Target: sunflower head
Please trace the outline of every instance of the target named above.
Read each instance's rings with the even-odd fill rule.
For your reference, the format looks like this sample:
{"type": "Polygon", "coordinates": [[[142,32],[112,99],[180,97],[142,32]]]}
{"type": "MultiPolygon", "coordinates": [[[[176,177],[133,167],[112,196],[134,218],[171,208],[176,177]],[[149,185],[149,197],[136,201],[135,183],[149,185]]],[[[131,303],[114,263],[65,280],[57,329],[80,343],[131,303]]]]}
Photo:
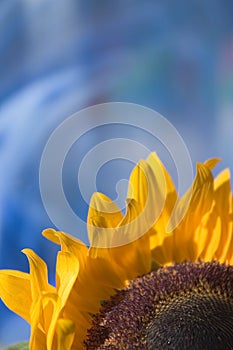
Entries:
{"type": "Polygon", "coordinates": [[[135,279],[124,289],[118,292],[102,306],[99,314],[94,317],[92,327],[89,331],[86,342],[86,349],[172,349],[232,349],[233,345],[232,331],[233,327],[233,267],[214,262],[206,263],[193,263],[189,262],[162,268],[135,279]]]}
{"type": "Polygon", "coordinates": [[[126,211],[124,215],[112,200],[103,194],[95,193],[91,200],[88,216],[88,224],[90,247],[86,247],[82,242],[67,234],[50,229],[44,231],[44,236],[61,246],[57,259],[55,286],[49,285],[46,264],[36,253],[29,249],[24,250],[30,264],[30,274],[9,270],[0,271],[0,296],[7,306],[31,324],[30,350],[127,349],[233,349],[233,267],[232,196],[229,171],[225,170],[214,180],[211,170],[219,160],[213,159],[197,165],[197,173],[191,188],[180,199],[170,176],[155,153],[145,161],[140,161],[134,169],[130,177],[126,211]]]}

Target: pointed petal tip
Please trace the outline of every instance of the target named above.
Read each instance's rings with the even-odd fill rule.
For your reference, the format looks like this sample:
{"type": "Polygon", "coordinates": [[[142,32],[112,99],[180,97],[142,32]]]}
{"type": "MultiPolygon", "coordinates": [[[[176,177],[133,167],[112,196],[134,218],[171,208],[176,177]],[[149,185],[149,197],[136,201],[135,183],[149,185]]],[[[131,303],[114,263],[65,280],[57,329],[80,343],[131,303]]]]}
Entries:
{"type": "Polygon", "coordinates": [[[47,228],[42,231],[42,236],[56,244],[60,245],[61,241],[60,243],[60,238],[58,233],[55,229],[51,228],[47,228]]]}
{"type": "Polygon", "coordinates": [[[213,170],[216,165],[221,161],[221,158],[211,158],[207,160],[204,162],[204,165],[208,167],[210,169],[208,170],[213,170]]]}
{"type": "Polygon", "coordinates": [[[29,248],[25,248],[21,250],[22,253],[28,257],[32,257],[35,256],[35,252],[31,249],[29,248]]]}

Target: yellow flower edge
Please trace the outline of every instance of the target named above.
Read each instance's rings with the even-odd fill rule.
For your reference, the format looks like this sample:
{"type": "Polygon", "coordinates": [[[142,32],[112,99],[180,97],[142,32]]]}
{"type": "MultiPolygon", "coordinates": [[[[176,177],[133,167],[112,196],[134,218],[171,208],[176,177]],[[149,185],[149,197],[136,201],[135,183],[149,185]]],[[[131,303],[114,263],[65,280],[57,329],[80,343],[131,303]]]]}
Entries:
{"type": "Polygon", "coordinates": [[[43,232],[44,236],[62,247],[57,256],[56,271],[56,287],[49,284],[46,264],[36,253],[29,249],[22,250],[29,260],[30,274],[12,270],[0,270],[0,297],[9,308],[31,324],[30,350],[65,350],[84,349],[83,342],[91,325],[92,315],[98,312],[102,301],[106,300],[118,290],[124,288],[130,280],[149,272],[156,266],[163,266],[186,261],[213,261],[233,265],[232,195],[230,183],[230,173],[228,169],[223,171],[214,179],[211,170],[219,160],[211,159],[202,164],[197,164],[197,172],[192,186],[180,200],[170,176],[156,154],[152,153],[146,161],[140,161],[134,168],[130,177],[126,212],[125,214],[107,197],[100,193],[95,193],[91,200],[88,216],[88,229],[91,246],[89,248],[77,239],[66,233],[48,229],[43,232]],[[172,213],[176,224],[171,232],[167,232],[172,213]],[[183,220],[178,220],[181,212],[183,220]],[[126,242],[123,246],[118,243],[126,242]]]}

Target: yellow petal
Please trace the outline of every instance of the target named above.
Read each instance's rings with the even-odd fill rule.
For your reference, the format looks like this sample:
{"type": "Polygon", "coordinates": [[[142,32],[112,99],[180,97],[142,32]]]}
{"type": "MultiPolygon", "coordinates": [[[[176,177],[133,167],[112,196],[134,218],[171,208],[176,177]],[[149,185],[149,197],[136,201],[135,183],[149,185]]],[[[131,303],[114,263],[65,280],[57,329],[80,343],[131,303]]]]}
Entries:
{"type": "Polygon", "coordinates": [[[204,163],[205,166],[209,168],[209,170],[213,170],[213,168],[222,160],[219,158],[213,158],[206,160],[204,163]]]}
{"type": "Polygon", "coordinates": [[[62,303],[61,299],[57,294],[47,293],[42,297],[42,307],[43,313],[44,327],[45,333],[47,336],[46,338],[47,350],[53,350],[54,348],[55,341],[54,337],[56,329],[56,324],[61,312],[62,308],[62,303]]]}
{"type": "Polygon", "coordinates": [[[221,223],[219,218],[217,218],[216,223],[211,220],[209,224],[209,226],[215,226],[212,228],[213,227],[209,227],[207,228],[210,233],[211,231],[211,234],[208,234],[207,237],[208,238],[206,241],[205,248],[201,255],[201,259],[204,261],[210,261],[214,260],[216,251],[217,251],[221,237],[221,233],[220,229],[221,227],[221,223]]]}
{"type": "Polygon", "coordinates": [[[115,290],[123,287],[124,285],[120,278],[115,271],[114,266],[110,262],[110,260],[96,257],[98,258],[88,258],[88,262],[85,267],[85,270],[81,269],[80,273],[77,278],[70,293],[65,306],[64,314],[70,318],[75,319],[80,312],[92,313],[96,313],[99,309],[100,305],[100,300],[108,299],[109,296],[115,293],[115,290]]]}
{"type": "Polygon", "coordinates": [[[115,228],[116,228],[123,217],[123,215],[121,211],[115,203],[111,199],[104,195],[100,193],[95,193],[91,199],[87,222],[88,228],[88,234],[91,247],[105,248],[112,247],[114,243],[115,228]]]}
{"type": "Polygon", "coordinates": [[[229,234],[231,235],[231,239],[228,249],[227,254],[225,259],[227,264],[233,265],[233,218],[232,220],[229,224],[229,234]]]}
{"type": "Polygon", "coordinates": [[[30,322],[30,309],[32,301],[30,285],[30,278],[29,274],[17,271],[7,270],[0,270],[0,297],[3,301],[8,307],[10,309],[23,318],[29,322],[30,322]]]}
{"type": "Polygon", "coordinates": [[[212,234],[213,233],[209,231],[209,222],[211,222],[210,218],[211,214],[211,212],[209,212],[204,215],[200,221],[199,225],[198,225],[193,234],[193,240],[192,245],[189,250],[193,253],[190,254],[191,258],[191,261],[198,261],[203,251],[204,251],[209,239],[212,234]]]}
{"type": "Polygon", "coordinates": [[[168,236],[167,234],[163,236],[162,244],[154,247],[151,251],[151,255],[152,255],[154,261],[158,264],[162,266],[165,265],[170,265],[174,263],[174,252],[175,248],[174,239],[173,235],[169,234],[168,236]]]}
{"type": "Polygon", "coordinates": [[[80,262],[84,263],[87,255],[88,249],[84,243],[76,238],[68,234],[61,231],[57,231],[53,229],[47,229],[42,232],[43,236],[57,244],[61,245],[62,251],[67,252],[67,251],[73,253],[78,258],[79,262],[80,262]]]}
{"type": "Polygon", "coordinates": [[[213,193],[213,177],[211,172],[208,167],[203,164],[197,163],[197,173],[193,185],[182,198],[179,203],[177,207],[178,213],[177,211],[178,218],[180,214],[179,211],[180,209],[183,213],[184,209],[186,212],[184,217],[174,232],[175,243],[174,252],[174,261],[179,262],[186,260],[191,260],[192,254],[193,253],[189,251],[194,239],[194,233],[200,222],[203,216],[210,210],[213,203],[214,198],[213,193]],[[186,206],[188,205],[188,211],[186,206]]]}
{"type": "Polygon", "coordinates": [[[62,303],[62,307],[65,305],[68,297],[79,272],[79,262],[78,260],[72,253],[68,252],[60,252],[58,253],[56,270],[57,280],[57,292],[61,299],[62,303]]]}
{"type": "Polygon", "coordinates": [[[188,221],[192,224],[192,227],[197,226],[201,217],[210,209],[213,202],[213,177],[211,172],[208,167],[200,163],[197,163],[197,174],[195,178],[193,186],[191,190],[192,193],[189,208],[187,213],[187,217],[188,221]]]}
{"type": "Polygon", "coordinates": [[[45,349],[47,350],[46,343],[46,336],[43,331],[39,328],[37,328],[33,335],[33,338],[31,335],[30,341],[30,345],[29,349],[32,350],[40,350],[45,349]]]}
{"type": "MultiPolygon", "coordinates": [[[[126,215],[117,228],[114,229],[114,235],[112,235],[110,242],[97,227],[94,237],[96,245],[90,248],[89,254],[91,258],[104,258],[108,264],[111,265],[112,269],[117,276],[121,276],[122,280],[127,279],[137,274],[140,275],[148,272],[150,265],[150,251],[148,234],[141,237],[135,240],[135,232],[144,232],[141,230],[145,230],[145,224],[140,220],[136,221],[135,219],[140,211],[135,200],[131,199],[128,203],[126,215]],[[102,246],[105,244],[111,244],[112,248],[96,248],[96,246],[102,246]]],[[[109,223],[107,222],[101,222],[102,217],[95,218],[101,225],[109,223]]],[[[96,221],[92,221],[93,224],[96,224],[96,221]]],[[[104,246],[108,247],[108,245],[104,246]]]]}
{"type": "Polygon", "coordinates": [[[33,344],[37,344],[38,340],[38,336],[41,341],[45,341],[46,345],[45,349],[49,350],[53,350],[55,345],[55,341],[54,337],[56,326],[57,321],[61,310],[61,300],[56,293],[41,293],[40,297],[36,300],[32,306],[31,311],[31,332],[30,345],[30,349],[33,344]]]}
{"type": "Polygon", "coordinates": [[[120,221],[123,217],[123,215],[121,211],[117,205],[108,197],[101,193],[97,192],[95,193],[94,193],[91,199],[89,208],[88,217],[88,223],[91,218],[96,216],[100,216],[104,217],[108,227],[116,227],[120,221]]]}
{"type": "MultiPolygon", "coordinates": [[[[158,219],[155,223],[152,230],[150,232],[150,246],[152,251],[155,252],[155,249],[162,245],[164,240],[168,238],[170,234],[167,233],[170,229],[169,225],[172,215],[175,204],[178,198],[176,190],[173,182],[169,174],[164,166],[158,157],[156,153],[152,153],[148,158],[148,162],[158,180],[157,180],[159,185],[158,188],[165,188],[166,190],[165,197],[166,195],[165,201],[162,212],[158,219]],[[165,185],[164,182],[164,177],[165,179],[165,185]],[[161,172],[161,168],[162,170],[162,175],[161,172]]],[[[163,248],[161,250],[160,248],[156,250],[156,258],[159,262],[166,260],[164,253],[168,259],[168,255],[163,248]],[[160,257],[157,257],[159,253],[160,257]]],[[[162,200],[163,196],[160,197],[162,200]]]]}
{"type": "Polygon", "coordinates": [[[155,152],[154,152],[148,157],[147,161],[153,170],[154,173],[157,178],[157,180],[160,185],[163,189],[165,184],[166,186],[166,197],[170,196],[169,197],[174,204],[177,198],[177,193],[173,182],[171,177],[155,152]]]}
{"type": "Polygon", "coordinates": [[[138,275],[146,274],[150,269],[151,263],[150,242],[149,237],[149,233],[150,227],[148,227],[143,218],[138,218],[138,215],[140,215],[140,209],[137,202],[133,199],[128,203],[127,210],[124,220],[120,224],[121,245],[118,243],[118,247],[111,249],[111,255],[121,269],[121,274],[123,274],[126,279],[130,279],[134,278],[138,275]],[[134,235],[139,232],[144,233],[141,235],[134,235]]]}
{"type": "Polygon", "coordinates": [[[91,210],[92,215],[88,216],[92,226],[92,235],[91,239],[92,245],[90,252],[92,257],[102,257],[109,260],[115,270],[122,276],[128,279],[148,272],[150,268],[151,262],[150,249],[148,231],[153,230],[153,225],[160,215],[165,201],[166,187],[166,182],[162,167],[155,157],[151,157],[148,162],[140,161],[133,170],[130,177],[126,213],[120,222],[121,212],[117,217],[116,222],[111,221],[107,215],[102,211],[107,211],[107,205],[113,211],[119,214],[119,209],[107,198],[97,194],[92,198],[95,204],[96,211],[91,210]],[[111,247],[111,250],[95,249],[95,247],[111,247]],[[120,258],[124,255],[124,259],[120,258]]]}
{"type": "Polygon", "coordinates": [[[230,177],[230,173],[229,169],[225,169],[215,178],[214,183],[214,193],[216,205],[217,209],[221,216],[224,216],[224,218],[228,218],[230,209],[231,193],[230,177]]]}
{"type": "Polygon", "coordinates": [[[147,232],[152,226],[159,217],[163,209],[165,203],[166,193],[166,181],[164,173],[161,164],[157,162],[155,157],[151,156],[147,162],[142,160],[139,162],[133,170],[130,177],[129,182],[128,199],[133,199],[138,205],[139,212],[136,216],[141,217],[147,221],[147,228],[145,232],[147,232]]]}
{"type": "Polygon", "coordinates": [[[121,235],[124,239],[125,244],[135,241],[151,230],[154,230],[154,227],[159,219],[164,208],[166,199],[166,178],[161,163],[157,162],[156,156],[151,156],[147,162],[141,160],[134,169],[130,177],[129,183],[130,183],[129,187],[126,214],[119,226],[123,232],[121,235]]]}
{"type": "Polygon", "coordinates": [[[63,319],[59,319],[57,323],[57,330],[56,328],[57,336],[57,341],[58,347],[57,345],[57,350],[70,350],[72,346],[74,340],[75,332],[75,325],[71,320],[63,319]]]}
{"type": "Polygon", "coordinates": [[[39,346],[42,344],[44,345],[44,349],[46,349],[46,335],[44,331],[43,319],[42,296],[43,295],[39,295],[37,299],[32,303],[32,306],[30,312],[31,323],[30,321],[31,327],[30,346],[29,348],[33,350],[39,350],[39,346]]]}
{"type": "Polygon", "coordinates": [[[32,300],[36,300],[40,295],[42,290],[43,291],[49,291],[53,293],[54,289],[48,282],[48,277],[47,266],[45,263],[33,250],[29,249],[25,249],[21,251],[28,257],[30,268],[31,292],[32,294],[32,300]]]}

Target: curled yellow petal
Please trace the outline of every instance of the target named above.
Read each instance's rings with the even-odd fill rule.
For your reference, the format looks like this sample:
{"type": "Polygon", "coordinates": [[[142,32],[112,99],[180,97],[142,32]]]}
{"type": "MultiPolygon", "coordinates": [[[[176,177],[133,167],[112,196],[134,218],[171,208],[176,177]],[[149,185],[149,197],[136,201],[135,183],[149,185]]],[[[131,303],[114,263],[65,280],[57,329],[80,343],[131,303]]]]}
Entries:
{"type": "Polygon", "coordinates": [[[49,291],[53,293],[54,289],[48,282],[48,274],[47,267],[45,263],[33,250],[29,249],[24,249],[22,252],[26,255],[29,261],[30,269],[30,275],[31,287],[32,299],[35,300],[40,296],[42,290],[43,291],[49,291]]]}
{"type": "Polygon", "coordinates": [[[116,233],[116,228],[124,217],[121,211],[115,203],[105,195],[97,192],[92,196],[89,209],[87,222],[88,234],[91,247],[102,248],[107,248],[113,246],[116,233]]]}
{"type": "Polygon", "coordinates": [[[45,230],[42,233],[46,238],[57,244],[61,245],[61,248],[63,252],[68,252],[66,251],[73,253],[78,258],[79,262],[80,262],[84,263],[87,255],[88,249],[84,243],[78,239],[68,234],[61,231],[57,231],[53,229],[50,228],[45,230]]]}

